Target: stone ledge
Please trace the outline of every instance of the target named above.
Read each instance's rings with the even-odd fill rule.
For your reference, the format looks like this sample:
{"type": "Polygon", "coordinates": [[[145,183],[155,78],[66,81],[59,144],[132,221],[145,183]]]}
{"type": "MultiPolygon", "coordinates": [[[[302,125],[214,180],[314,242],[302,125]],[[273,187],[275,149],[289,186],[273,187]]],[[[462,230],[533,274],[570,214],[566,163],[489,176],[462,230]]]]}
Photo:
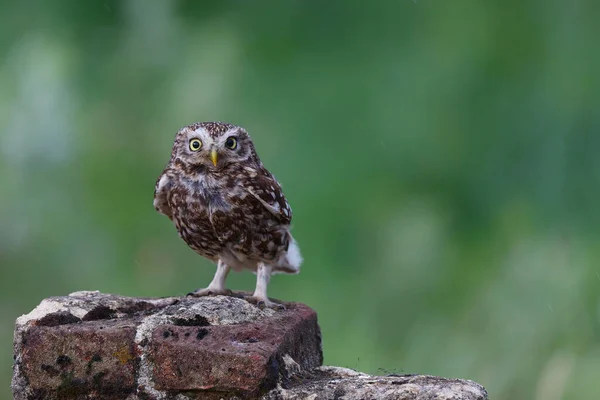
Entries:
{"type": "Polygon", "coordinates": [[[12,386],[15,399],[49,399],[90,398],[123,399],[128,397],[166,399],[178,394],[227,396],[256,397],[275,387],[286,375],[284,357],[291,359],[303,369],[309,370],[322,364],[321,339],[315,311],[300,303],[286,303],[286,311],[262,310],[240,298],[232,296],[193,298],[138,299],[92,292],[77,292],[67,296],[46,299],[29,314],[18,318],[15,331],[15,362],[12,386]]]}
{"type": "Polygon", "coordinates": [[[32,312],[17,319],[14,340],[14,369],[12,387],[14,399],[118,399],[135,400],[158,399],[234,399],[261,398],[267,400],[308,399],[406,399],[487,400],[487,393],[483,387],[472,381],[417,375],[372,376],[340,367],[322,367],[321,336],[315,311],[300,303],[285,303],[286,311],[262,310],[240,298],[244,294],[197,298],[131,298],[94,292],[77,292],[67,296],[44,299],[32,312]]]}
{"type": "Polygon", "coordinates": [[[361,399],[392,400],[487,400],[488,398],[485,388],[473,381],[458,379],[450,379],[425,375],[401,375],[373,376],[340,367],[318,367],[307,373],[300,373],[298,378],[286,389],[280,387],[269,392],[263,399],[267,400],[334,399],[357,400],[361,399]]]}

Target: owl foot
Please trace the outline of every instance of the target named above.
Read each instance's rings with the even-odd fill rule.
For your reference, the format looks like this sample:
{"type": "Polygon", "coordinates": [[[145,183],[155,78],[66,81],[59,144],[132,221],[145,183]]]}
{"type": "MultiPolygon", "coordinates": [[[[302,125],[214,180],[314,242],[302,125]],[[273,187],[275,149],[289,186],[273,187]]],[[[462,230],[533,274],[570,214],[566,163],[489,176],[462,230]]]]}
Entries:
{"type": "Polygon", "coordinates": [[[196,297],[210,296],[217,295],[222,295],[231,296],[233,292],[229,289],[219,289],[208,287],[203,289],[198,289],[193,292],[188,293],[187,296],[196,297]]]}
{"type": "Polygon", "coordinates": [[[276,310],[285,310],[286,308],[283,304],[277,303],[272,301],[267,298],[261,298],[254,296],[250,296],[252,297],[247,297],[246,299],[249,303],[254,304],[259,308],[262,309],[268,308],[276,310]]]}

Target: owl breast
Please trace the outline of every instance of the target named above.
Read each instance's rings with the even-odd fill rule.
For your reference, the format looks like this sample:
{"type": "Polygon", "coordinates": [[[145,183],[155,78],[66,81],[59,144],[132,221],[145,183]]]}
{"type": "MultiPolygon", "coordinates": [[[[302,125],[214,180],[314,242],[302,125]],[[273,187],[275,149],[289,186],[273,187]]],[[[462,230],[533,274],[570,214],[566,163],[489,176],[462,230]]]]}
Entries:
{"type": "Polygon", "coordinates": [[[279,265],[285,257],[291,238],[288,220],[289,210],[284,198],[271,195],[271,180],[264,191],[256,183],[239,174],[229,171],[225,178],[206,175],[200,175],[193,178],[172,176],[169,182],[158,186],[155,204],[159,204],[158,210],[171,217],[181,238],[197,253],[212,260],[220,258],[235,269],[249,268],[254,270],[258,261],[279,265]],[[162,197],[166,196],[166,201],[160,201],[162,197]]]}
{"type": "Polygon", "coordinates": [[[177,179],[171,187],[167,195],[167,203],[171,213],[172,219],[181,238],[194,250],[201,255],[210,259],[215,260],[222,251],[223,245],[215,233],[211,220],[211,209],[218,208],[228,208],[227,204],[217,189],[209,186],[200,180],[190,181],[177,179]]]}

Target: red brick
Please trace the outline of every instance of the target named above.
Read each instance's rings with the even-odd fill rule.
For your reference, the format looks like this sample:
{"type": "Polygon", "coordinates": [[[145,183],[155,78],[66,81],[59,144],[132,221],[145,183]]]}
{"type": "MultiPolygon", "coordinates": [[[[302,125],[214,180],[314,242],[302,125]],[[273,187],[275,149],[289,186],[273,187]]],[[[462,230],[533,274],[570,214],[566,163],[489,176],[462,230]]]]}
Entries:
{"type": "Polygon", "coordinates": [[[98,394],[120,398],[136,389],[135,375],[138,364],[134,341],[136,329],[135,324],[125,321],[109,320],[54,326],[32,326],[24,335],[24,346],[22,354],[22,370],[28,380],[32,391],[43,398],[61,398],[74,397],[80,394],[98,394]]]}
{"type": "Polygon", "coordinates": [[[303,368],[309,369],[320,365],[323,359],[320,350],[320,334],[316,320],[316,313],[307,307],[299,304],[291,304],[286,311],[278,311],[274,317],[257,322],[230,325],[193,327],[187,326],[159,325],[154,331],[149,356],[154,365],[153,378],[157,389],[164,390],[191,391],[208,391],[234,393],[242,395],[254,395],[275,387],[278,378],[283,368],[283,355],[288,354],[303,368]]]}

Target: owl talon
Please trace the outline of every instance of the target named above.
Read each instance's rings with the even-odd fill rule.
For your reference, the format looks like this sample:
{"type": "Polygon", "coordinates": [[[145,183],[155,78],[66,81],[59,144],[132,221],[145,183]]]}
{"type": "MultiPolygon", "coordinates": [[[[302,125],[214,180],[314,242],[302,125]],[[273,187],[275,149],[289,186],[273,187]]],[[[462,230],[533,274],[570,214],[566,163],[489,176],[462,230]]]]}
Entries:
{"type": "Polygon", "coordinates": [[[279,303],[273,302],[267,299],[262,299],[254,297],[256,296],[252,296],[245,299],[249,302],[249,303],[254,304],[259,308],[262,310],[266,308],[268,308],[281,311],[287,309],[284,305],[279,303]]]}

